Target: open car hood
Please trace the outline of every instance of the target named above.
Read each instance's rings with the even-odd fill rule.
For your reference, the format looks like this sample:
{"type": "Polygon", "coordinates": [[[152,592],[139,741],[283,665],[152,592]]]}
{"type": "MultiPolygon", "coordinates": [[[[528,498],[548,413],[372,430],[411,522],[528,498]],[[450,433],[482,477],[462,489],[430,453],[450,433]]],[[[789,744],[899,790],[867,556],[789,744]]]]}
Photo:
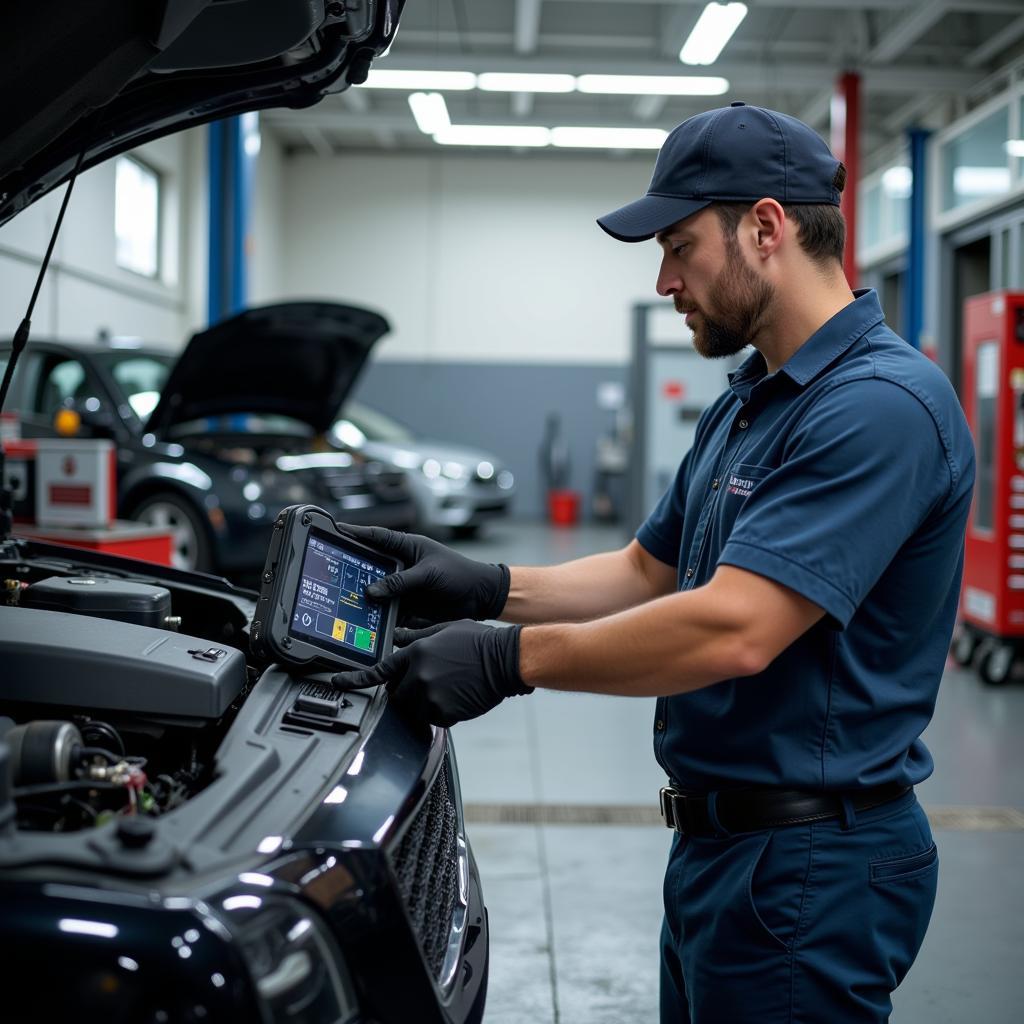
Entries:
{"type": "Polygon", "coordinates": [[[317,432],[327,431],[353,386],[375,342],[390,330],[388,322],[375,312],[334,302],[291,302],[250,309],[193,336],[171,372],[147,425],[147,430],[164,437],[175,425],[208,417],[240,413],[284,415],[309,425],[317,432]]]}
{"type": "Polygon", "coordinates": [[[365,0],[347,4],[338,0],[50,0],[44,3],[17,2],[5,6],[3,40],[0,44],[0,138],[0,224],[68,178],[81,154],[84,170],[115,154],[172,132],[246,111],[276,106],[304,107],[365,80],[371,61],[390,46],[405,0],[365,0]]]}

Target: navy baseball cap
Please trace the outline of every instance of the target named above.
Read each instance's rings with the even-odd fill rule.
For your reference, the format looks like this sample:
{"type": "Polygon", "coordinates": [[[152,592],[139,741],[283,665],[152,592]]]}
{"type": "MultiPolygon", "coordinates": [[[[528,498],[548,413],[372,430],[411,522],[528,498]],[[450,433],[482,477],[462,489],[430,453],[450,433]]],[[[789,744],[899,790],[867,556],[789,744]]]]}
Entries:
{"type": "Polygon", "coordinates": [[[847,172],[817,133],[794,117],[737,101],[728,106],[697,114],[673,129],[660,150],[647,195],[601,218],[597,222],[610,236],[625,242],[644,241],[716,201],[756,201],[768,197],[784,204],[839,204],[847,172]]]}

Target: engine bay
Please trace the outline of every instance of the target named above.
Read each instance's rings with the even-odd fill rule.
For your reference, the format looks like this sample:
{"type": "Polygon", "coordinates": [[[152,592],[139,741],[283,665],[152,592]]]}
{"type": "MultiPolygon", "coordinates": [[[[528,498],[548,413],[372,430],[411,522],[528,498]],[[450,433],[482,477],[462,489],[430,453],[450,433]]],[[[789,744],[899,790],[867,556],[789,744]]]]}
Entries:
{"type": "Polygon", "coordinates": [[[402,753],[412,746],[425,752],[436,744],[429,734],[413,737],[406,725],[387,714],[384,690],[346,693],[335,690],[324,672],[297,673],[250,650],[250,629],[258,595],[221,579],[94,553],[13,538],[0,544],[0,867],[31,873],[47,864],[132,876],[193,878],[269,847],[268,826],[279,834],[300,829],[357,754],[364,773],[346,784],[348,822],[368,842],[381,826],[374,773],[403,778],[402,786],[412,786],[422,767],[402,753]]]}
{"type": "Polygon", "coordinates": [[[4,668],[0,685],[0,739],[7,742],[15,825],[21,830],[63,832],[97,827],[120,815],[159,817],[184,803],[211,780],[217,748],[258,673],[243,655],[245,615],[237,601],[172,591],[169,586],[125,579],[93,569],[78,572],[70,563],[61,574],[28,562],[3,568],[0,595],[0,655],[4,668]]]}

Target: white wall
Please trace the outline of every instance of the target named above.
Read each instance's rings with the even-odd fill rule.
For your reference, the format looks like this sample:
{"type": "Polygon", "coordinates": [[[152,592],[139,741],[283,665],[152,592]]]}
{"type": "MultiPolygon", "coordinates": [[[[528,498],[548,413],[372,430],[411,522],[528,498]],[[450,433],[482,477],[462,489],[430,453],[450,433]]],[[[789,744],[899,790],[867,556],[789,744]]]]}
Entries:
{"type": "MultiPolygon", "coordinates": [[[[33,335],[88,340],[103,328],[120,335],[136,335],[153,342],[178,348],[196,302],[189,293],[195,277],[184,272],[183,254],[189,253],[198,235],[205,240],[205,218],[198,222],[188,211],[195,209],[197,193],[205,192],[205,176],[198,175],[205,128],[155,141],[133,152],[160,173],[163,192],[161,219],[161,275],[156,281],[118,267],[115,262],[114,211],[114,161],[108,161],[78,177],[33,318],[33,335]]],[[[0,335],[11,336],[23,316],[65,191],[63,186],[0,228],[0,335]]]]}
{"type": "MultiPolygon", "coordinates": [[[[343,299],[380,309],[394,327],[376,356],[393,360],[625,363],[628,359],[631,303],[653,297],[658,254],[653,243],[630,246],[615,242],[598,229],[593,218],[644,193],[654,156],[630,159],[497,156],[471,157],[464,154],[315,156],[286,157],[272,133],[265,132],[257,168],[249,253],[249,300],[253,305],[301,296],[343,299]]],[[[114,166],[112,160],[80,176],[33,317],[33,335],[85,340],[104,329],[178,349],[192,332],[206,324],[208,178],[205,126],[143,146],[136,153],[161,173],[164,192],[162,279],[153,281],[116,266],[114,258],[114,166]]],[[[12,334],[24,313],[63,193],[61,188],[0,228],[0,336],[12,334]]]]}
{"type": "Polygon", "coordinates": [[[622,364],[629,358],[631,304],[653,298],[658,262],[656,242],[627,246],[608,237],[595,225],[595,218],[645,193],[655,156],[631,159],[531,156],[473,157],[439,152],[431,155],[353,155],[327,159],[306,155],[285,159],[281,175],[283,219],[281,269],[277,290],[269,289],[263,298],[316,297],[348,300],[378,309],[390,319],[394,333],[379,346],[377,359],[622,364]]]}
{"type": "Polygon", "coordinates": [[[281,297],[281,277],[283,270],[283,222],[284,156],[276,137],[264,130],[261,134],[261,146],[256,165],[250,221],[250,236],[247,240],[248,268],[247,290],[249,303],[253,305],[265,304],[281,297]]]}

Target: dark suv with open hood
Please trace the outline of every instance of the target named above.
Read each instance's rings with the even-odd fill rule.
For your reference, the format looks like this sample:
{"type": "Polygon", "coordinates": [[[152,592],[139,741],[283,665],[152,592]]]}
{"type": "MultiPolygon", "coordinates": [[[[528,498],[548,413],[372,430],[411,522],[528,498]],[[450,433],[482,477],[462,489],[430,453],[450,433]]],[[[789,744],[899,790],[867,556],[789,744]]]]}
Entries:
{"type": "MultiPolygon", "coordinates": [[[[456,763],[447,732],[396,716],[383,689],[340,695],[325,676],[296,674],[253,653],[248,642],[256,595],[214,577],[10,537],[9,496],[0,488],[0,953],[4,1022],[99,1021],[121,1024],[248,1021],[275,1024],[476,1024],[483,1018],[489,938],[477,871],[465,832],[456,763]]],[[[262,106],[305,106],[364,78],[370,63],[391,44],[403,0],[90,0],[8,4],[0,50],[0,223],[82,170],[115,153],[179,128],[262,106]]],[[[253,411],[213,407],[225,375],[181,361],[151,415],[155,444],[184,443],[192,424],[253,411]]],[[[28,308],[6,369],[32,348],[28,308]]],[[[324,349],[303,370],[310,378],[332,365],[324,349]]],[[[317,305],[308,310],[315,322],[332,320],[333,312],[317,305]]],[[[13,377],[4,371],[0,405],[13,377]]]]}
{"type": "MultiPolygon", "coordinates": [[[[408,480],[401,470],[359,453],[341,450],[327,440],[328,432],[375,342],[389,330],[384,318],[368,310],[327,302],[294,302],[250,309],[194,336],[179,358],[126,341],[81,346],[34,339],[19,363],[5,409],[18,414],[25,438],[55,436],[54,417],[62,409],[73,409],[81,418],[80,436],[113,438],[118,448],[118,516],[165,527],[172,532],[174,564],[179,568],[232,574],[250,572],[262,566],[274,516],[285,505],[308,502],[325,508],[341,521],[409,529],[417,515],[408,480]]],[[[10,355],[10,342],[0,343],[0,367],[10,355]]]]}

